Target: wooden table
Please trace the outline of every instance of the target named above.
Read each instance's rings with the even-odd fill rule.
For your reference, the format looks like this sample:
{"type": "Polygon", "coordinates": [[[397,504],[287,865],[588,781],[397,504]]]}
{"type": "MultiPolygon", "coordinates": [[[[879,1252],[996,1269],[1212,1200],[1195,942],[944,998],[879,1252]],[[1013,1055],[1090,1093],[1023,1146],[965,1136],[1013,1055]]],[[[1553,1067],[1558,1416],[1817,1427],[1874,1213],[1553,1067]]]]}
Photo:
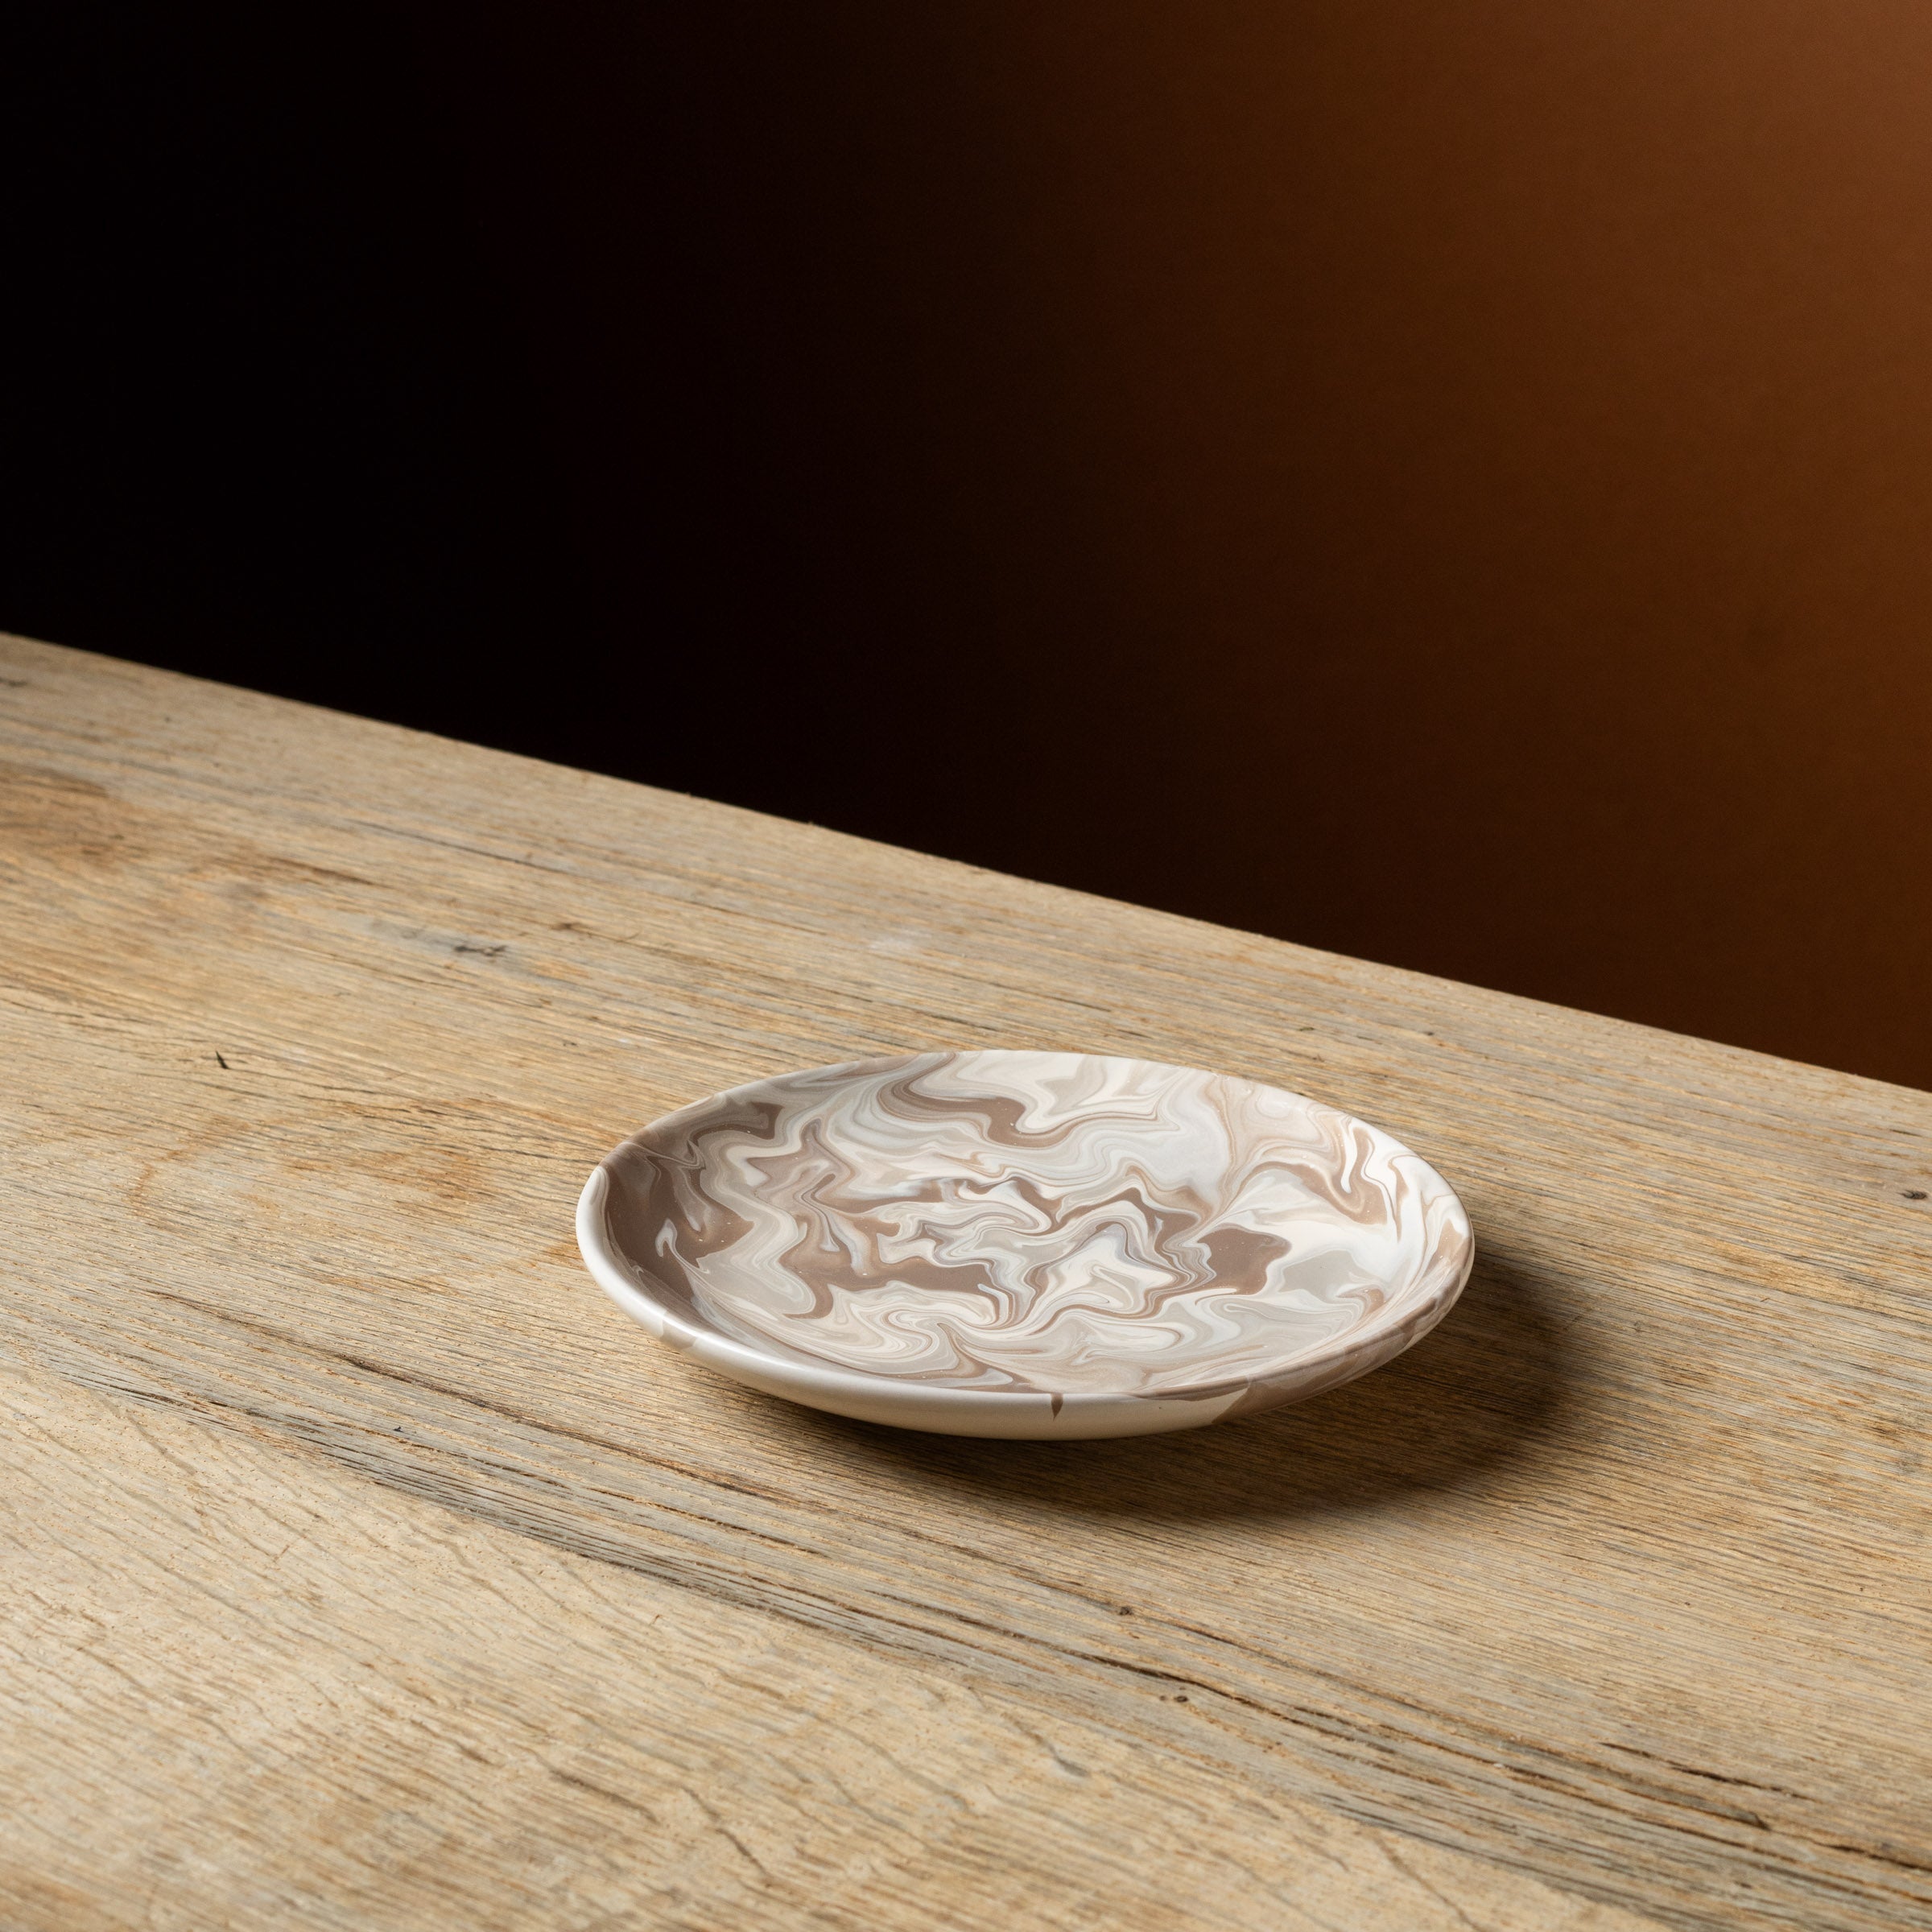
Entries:
{"type": "Polygon", "coordinates": [[[39,645],[0,643],[0,1005],[7,1355],[0,1701],[0,1922],[11,1932],[234,1928],[1474,1928],[1932,1926],[1931,1096],[1279,944],[651,791],[39,645]],[[570,1232],[583,1174],[625,1131],[691,1096],[774,1070],[903,1048],[998,1042],[1147,1055],[1282,1082],[1385,1123],[1463,1190],[1484,1256],[1462,1308],[1412,1356],[1311,1406],[1193,1435],[1055,1447],[919,1438],[836,1421],[717,1381],[625,1321],[588,1282],[570,1232]]]}

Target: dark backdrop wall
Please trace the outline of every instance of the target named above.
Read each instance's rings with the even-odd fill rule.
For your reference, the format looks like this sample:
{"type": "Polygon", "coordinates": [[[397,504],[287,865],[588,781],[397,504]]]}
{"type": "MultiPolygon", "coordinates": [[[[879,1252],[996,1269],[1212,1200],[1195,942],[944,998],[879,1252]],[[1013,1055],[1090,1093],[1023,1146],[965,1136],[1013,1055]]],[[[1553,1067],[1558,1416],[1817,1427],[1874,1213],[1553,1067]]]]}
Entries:
{"type": "Polygon", "coordinates": [[[1325,946],[1932,1088],[1932,14],[1913,0],[1641,0],[1567,10],[1526,0],[1171,6],[557,4],[116,10],[77,0],[15,14],[5,68],[0,625],[613,771],[1325,946]]]}

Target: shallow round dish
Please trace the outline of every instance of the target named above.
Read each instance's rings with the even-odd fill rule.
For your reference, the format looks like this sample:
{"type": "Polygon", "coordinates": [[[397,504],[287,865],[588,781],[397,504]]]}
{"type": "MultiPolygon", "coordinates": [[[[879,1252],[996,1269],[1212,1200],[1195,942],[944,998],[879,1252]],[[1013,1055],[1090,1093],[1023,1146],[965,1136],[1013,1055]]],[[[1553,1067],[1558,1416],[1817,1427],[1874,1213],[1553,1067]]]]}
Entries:
{"type": "Polygon", "coordinates": [[[592,1174],[578,1203],[577,1239],[593,1276],[617,1303],[658,1335],[741,1383],[840,1414],[914,1429],[985,1437],[1084,1439],[1189,1428],[1307,1397],[1381,1365],[1426,1333],[1454,1305],[1474,1258],[1469,1221],[1452,1188],[1426,1162],[1372,1125],[1302,1096],[1244,1080],[1139,1060],[1030,1051],[930,1052],[783,1075],[702,1100],[655,1122],[616,1149],[592,1174]]]}

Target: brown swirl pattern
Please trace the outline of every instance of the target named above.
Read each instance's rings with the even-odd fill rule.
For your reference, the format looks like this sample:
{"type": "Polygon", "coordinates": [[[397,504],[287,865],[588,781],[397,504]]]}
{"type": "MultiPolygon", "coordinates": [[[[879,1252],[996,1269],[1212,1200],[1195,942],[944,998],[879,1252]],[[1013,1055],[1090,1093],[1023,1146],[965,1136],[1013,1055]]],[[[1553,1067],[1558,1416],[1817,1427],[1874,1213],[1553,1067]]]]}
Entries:
{"type": "Polygon", "coordinates": [[[1135,1060],[1034,1052],[928,1053],[788,1075],[705,1100],[657,1123],[609,1158],[608,1232],[640,1285],[682,1320],[789,1360],[954,1389],[1158,1397],[1261,1392],[1271,1370],[1320,1349],[1356,1373],[1432,1325],[1468,1270],[1471,1233],[1456,1196],[1421,1159],[1365,1123],[1298,1096],[1242,1080],[1135,1060]]]}

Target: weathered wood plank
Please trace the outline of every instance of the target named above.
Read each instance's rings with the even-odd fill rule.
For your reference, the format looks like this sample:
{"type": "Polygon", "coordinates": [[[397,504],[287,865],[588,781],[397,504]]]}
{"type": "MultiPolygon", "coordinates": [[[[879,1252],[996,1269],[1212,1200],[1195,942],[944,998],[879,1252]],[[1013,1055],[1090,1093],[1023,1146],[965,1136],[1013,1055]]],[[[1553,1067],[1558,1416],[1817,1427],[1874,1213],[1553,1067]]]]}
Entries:
{"type": "Polygon", "coordinates": [[[3,1286],[24,1407],[5,1508],[17,1631],[0,1663],[0,1765],[27,1801],[0,1826],[0,1896],[23,1924],[1209,1925],[1932,1925],[1932,1481],[1922,1448],[1932,1363],[1932,1097],[1280,945],[605,780],[39,646],[0,643],[0,1141],[11,1257],[3,1286]],[[776,1404],[712,1380],[609,1310],[576,1261],[568,1211],[584,1170],[621,1133],[677,1102],[755,1074],[874,1051],[996,1042],[1141,1053],[1272,1079],[1379,1120],[1451,1174],[1472,1208],[1484,1257],[1463,1308],[1412,1356],[1304,1409],[1175,1439],[1050,1447],[898,1436],[776,1404]],[[272,1518],[301,1530],[271,1562],[272,1518]]]}

